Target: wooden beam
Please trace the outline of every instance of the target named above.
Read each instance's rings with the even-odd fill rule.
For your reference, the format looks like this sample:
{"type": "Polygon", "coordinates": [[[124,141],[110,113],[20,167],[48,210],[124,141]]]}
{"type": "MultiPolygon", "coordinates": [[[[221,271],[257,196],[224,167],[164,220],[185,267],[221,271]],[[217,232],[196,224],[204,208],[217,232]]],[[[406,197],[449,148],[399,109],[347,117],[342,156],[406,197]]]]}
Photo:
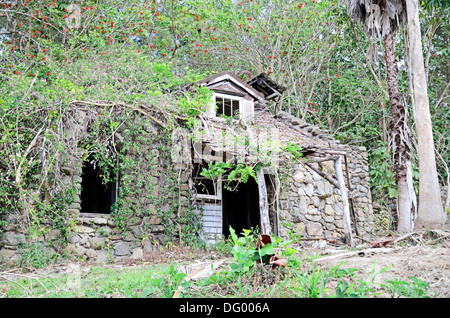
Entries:
{"type": "Polygon", "coordinates": [[[281,95],[278,91],[274,91],[276,92],[266,97],[266,99],[270,100],[272,98],[277,96],[281,96],[281,95]]]}
{"type": "Polygon", "coordinates": [[[351,183],[350,181],[348,164],[347,155],[344,155],[344,163],[346,168],[346,172],[347,184],[350,194],[349,193],[350,201],[349,199],[350,205],[350,210],[353,221],[354,226],[355,230],[357,236],[359,236],[359,232],[357,222],[355,210],[354,205],[353,197],[351,189],[352,189],[351,183]]]}
{"type": "Polygon", "coordinates": [[[259,197],[260,217],[261,227],[261,234],[271,235],[271,229],[269,215],[269,209],[267,193],[267,189],[264,176],[263,169],[261,169],[256,172],[257,176],[258,183],[259,197]]]}
{"type": "Polygon", "coordinates": [[[350,214],[349,203],[346,186],[344,182],[342,169],[341,162],[341,156],[338,156],[334,163],[335,163],[336,174],[343,203],[343,214],[344,232],[346,240],[346,243],[353,247],[354,244],[352,233],[350,219],[350,214]]]}
{"type": "Polygon", "coordinates": [[[305,164],[312,170],[317,173],[322,177],[324,178],[332,184],[337,188],[339,188],[340,187],[338,181],[330,176],[321,171],[317,169],[311,164],[307,162],[305,164]]]}

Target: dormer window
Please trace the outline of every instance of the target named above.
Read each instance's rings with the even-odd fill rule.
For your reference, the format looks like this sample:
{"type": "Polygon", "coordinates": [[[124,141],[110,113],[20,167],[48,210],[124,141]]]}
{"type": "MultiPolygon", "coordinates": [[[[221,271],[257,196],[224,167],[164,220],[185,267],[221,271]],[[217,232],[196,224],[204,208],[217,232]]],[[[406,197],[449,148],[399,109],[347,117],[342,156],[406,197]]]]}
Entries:
{"type": "Polygon", "coordinates": [[[216,114],[217,116],[224,115],[226,116],[235,118],[239,118],[240,110],[240,99],[237,99],[231,98],[227,95],[217,94],[215,96],[216,110],[216,114]]]}
{"type": "Polygon", "coordinates": [[[264,103],[264,95],[250,86],[240,78],[231,72],[225,71],[202,80],[195,83],[196,85],[205,86],[214,92],[213,97],[209,106],[205,111],[205,115],[209,118],[215,118],[226,117],[238,120],[249,119],[253,118],[255,103],[264,103]]]}

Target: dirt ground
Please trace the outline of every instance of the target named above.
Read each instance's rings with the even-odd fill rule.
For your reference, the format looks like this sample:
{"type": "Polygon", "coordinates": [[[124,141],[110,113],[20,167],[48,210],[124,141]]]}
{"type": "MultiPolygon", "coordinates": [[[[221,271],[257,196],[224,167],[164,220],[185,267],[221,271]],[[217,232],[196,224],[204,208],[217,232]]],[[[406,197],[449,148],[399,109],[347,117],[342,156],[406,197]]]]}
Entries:
{"type": "MultiPolygon", "coordinates": [[[[358,270],[357,277],[362,280],[367,281],[373,271],[378,272],[390,266],[387,270],[376,276],[375,282],[397,279],[411,283],[410,277],[418,278],[430,284],[430,289],[434,294],[433,298],[450,298],[450,230],[437,230],[429,232],[422,231],[414,232],[405,236],[393,238],[383,238],[362,244],[352,249],[342,246],[323,241],[313,243],[294,246],[305,260],[321,254],[319,258],[314,263],[324,269],[333,267],[341,263],[340,268],[353,268],[358,270]]],[[[193,264],[199,268],[211,268],[210,264],[222,261],[219,256],[210,252],[177,249],[167,253],[155,253],[146,257],[145,262],[149,263],[168,262],[173,261],[188,265],[193,264]]],[[[307,270],[308,266],[312,266],[312,262],[306,262],[301,270],[307,270]]],[[[133,261],[122,261],[123,266],[132,265],[133,261]]],[[[226,259],[220,267],[226,266],[226,259]]]]}
{"type": "Polygon", "coordinates": [[[435,293],[435,298],[450,298],[450,242],[448,241],[435,246],[416,245],[418,246],[395,246],[387,248],[378,248],[366,249],[362,252],[345,257],[346,253],[324,255],[321,262],[320,259],[315,262],[323,268],[330,268],[340,263],[344,262],[341,268],[354,268],[359,270],[358,273],[359,278],[367,281],[373,269],[378,272],[390,265],[388,269],[375,278],[375,282],[382,282],[386,280],[392,280],[396,278],[405,281],[410,282],[409,277],[415,277],[427,282],[430,286],[429,290],[435,293]],[[339,255],[345,255],[340,257],[335,257],[339,255]]]}
{"type": "MultiPolygon", "coordinates": [[[[368,282],[372,271],[378,272],[389,266],[387,270],[376,277],[375,282],[381,282],[391,279],[398,279],[408,282],[412,281],[408,277],[418,278],[430,284],[430,291],[434,293],[434,298],[450,298],[450,230],[434,232],[420,232],[411,234],[406,237],[388,238],[362,244],[353,248],[324,241],[310,242],[296,246],[290,246],[296,249],[301,257],[306,260],[302,266],[302,270],[307,270],[312,264],[311,259],[324,270],[340,264],[340,268],[352,268],[357,269],[357,278],[368,282]]],[[[232,258],[226,258],[214,252],[201,250],[194,250],[187,248],[174,248],[169,251],[162,251],[149,253],[142,259],[125,259],[109,265],[116,268],[142,266],[153,264],[174,263],[182,264],[184,268],[191,268],[191,270],[210,268],[212,263],[221,265],[218,270],[231,262],[232,258]]],[[[54,273],[66,272],[71,264],[62,264],[34,271],[33,276],[48,275],[54,273]]],[[[97,264],[83,264],[82,267],[88,270],[89,266],[101,266],[97,264]]]]}

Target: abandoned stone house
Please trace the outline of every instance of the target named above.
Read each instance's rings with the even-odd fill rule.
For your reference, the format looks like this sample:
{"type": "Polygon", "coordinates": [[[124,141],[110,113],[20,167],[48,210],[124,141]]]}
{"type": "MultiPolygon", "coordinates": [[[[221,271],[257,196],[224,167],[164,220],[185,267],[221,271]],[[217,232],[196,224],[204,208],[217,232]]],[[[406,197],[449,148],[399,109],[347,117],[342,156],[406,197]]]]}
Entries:
{"type": "MultiPolygon", "coordinates": [[[[89,134],[87,121],[96,110],[80,107],[68,120],[72,121],[68,140],[73,143],[73,153],[63,155],[67,164],[62,167],[62,184],[77,184],[77,199],[68,207],[78,221],[67,238],[70,251],[79,257],[100,262],[127,257],[139,258],[159,244],[164,245],[168,237],[162,213],[174,221],[180,217],[187,206],[194,206],[202,225],[199,235],[210,245],[228,235],[230,226],[239,233],[243,230],[257,227],[284,238],[328,239],[339,240],[345,236],[345,222],[349,222],[352,235],[363,236],[370,232],[372,209],[367,154],[364,148],[342,145],[325,131],[285,112],[279,110],[276,115],[267,110],[266,102],[279,100],[285,89],[271,80],[263,73],[246,82],[232,73],[225,71],[185,87],[181,91],[195,90],[200,85],[212,90],[214,100],[204,113],[192,131],[174,131],[171,142],[179,146],[168,159],[162,159],[159,145],[146,142],[144,137],[138,154],[131,148],[130,155],[146,176],[146,182],[139,186],[140,196],[122,197],[135,212],[127,217],[126,230],[118,227],[111,216],[111,207],[118,198],[124,178],[105,185],[93,161],[80,159],[79,140],[89,134]],[[212,181],[199,173],[212,162],[231,162],[234,167],[240,163],[248,165],[261,165],[256,178],[250,176],[247,181],[237,184],[227,179],[229,171],[212,181]],[[176,199],[170,194],[161,199],[168,170],[176,171],[178,191],[176,199]],[[285,150],[295,144],[303,156],[294,160],[285,150]],[[339,183],[336,177],[337,162],[342,170],[343,178],[339,183]],[[180,204],[175,210],[170,206],[174,199],[180,204]],[[342,194],[343,188],[346,193],[348,200],[342,194]]],[[[0,240],[0,257],[13,260],[19,257],[18,246],[26,240],[26,235],[16,228],[13,221],[8,223],[0,240]]],[[[148,135],[155,134],[157,124],[143,118],[148,135]]],[[[43,235],[42,241],[49,242],[58,235],[56,229],[43,235]]],[[[119,148],[121,136],[117,136],[116,143],[119,148]]]]}

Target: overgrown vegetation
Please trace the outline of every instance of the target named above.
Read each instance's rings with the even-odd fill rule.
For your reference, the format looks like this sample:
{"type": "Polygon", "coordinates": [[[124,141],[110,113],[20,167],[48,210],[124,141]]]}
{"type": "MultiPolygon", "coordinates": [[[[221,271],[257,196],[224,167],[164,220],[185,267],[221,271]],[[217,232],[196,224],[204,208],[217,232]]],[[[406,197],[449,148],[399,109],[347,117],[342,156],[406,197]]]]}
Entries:
{"type": "Polygon", "coordinates": [[[213,297],[262,298],[268,297],[297,298],[366,298],[381,297],[404,298],[426,298],[434,296],[428,283],[418,278],[411,277],[406,281],[398,278],[381,280],[377,278],[389,270],[389,266],[376,271],[375,260],[370,272],[362,273],[354,268],[345,266],[341,263],[331,268],[325,269],[314,263],[314,257],[304,257],[300,251],[296,251],[289,246],[291,242],[283,242],[278,238],[274,238],[274,244],[257,251],[255,247],[258,232],[245,230],[239,238],[233,231],[231,238],[223,243],[221,254],[225,252],[233,256],[228,265],[206,277],[198,280],[190,280],[186,273],[182,272],[179,263],[170,263],[159,265],[145,265],[129,268],[90,267],[86,270],[78,267],[70,273],[43,277],[32,277],[22,278],[18,275],[4,273],[0,282],[1,297],[84,297],[88,298],[113,297],[137,298],[144,297],[171,298],[177,292],[180,297],[193,298],[213,297]],[[273,268],[260,262],[260,258],[272,254],[274,248],[281,251],[281,255],[287,259],[286,267],[273,268]]]}
{"type": "MultiPolygon", "coordinates": [[[[65,247],[67,235],[76,223],[70,210],[80,192],[76,183],[63,183],[61,177],[66,169],[75,170],[77,165],[67,154],[72,153],[83,161],[92,160],[101,169],[103,182],[107,183],[120,177],[120,193],[112,209],[112,219],[123,232],[135,216],[144,216],[153,213],[160,217],[164,225],[167,237],[174,238],[180,235],[181,223],[184,243],[197,244],[196,229],[199,225],[193,212],[189,210],[176,220],[172,217],[179,207],[178,196],[179,191],[178,174],[171,166],[171,131],[178,125],[173,117],[164,117],[165,108],[173,105],[168,100],[172,95],[163,92],[173,86],[179,86],[183,80],[174,76],[172,68],[166,64],[149,62],[136,52],[119,50],[113,55],[101,56],[93,61],[82,60],[71,64],[52,78],[28,77],[12,74],[8,80],[0,83],[2,95],[1,119],[0,162],[0,213],[3,224],[12,224],[25,230],[26,237],[36,240],[56,228],[60,237],[58,251],[65,247]],[[79,113],[84,114],[89,134],[75,144],[72,136],[76,128],[79,113]],[[150,211],[143,201],[150,201],[154,209],[150,211]],[[142,144],[155,145],[151,147],[142,148],[142,144]],[[101,67],[102,73],[91,71],[101,67]],[[151,181],[157,178],[157,184],[151,181]]],[[[186,112],[180,124],[185,125],[190,118],[186,112]]],[[[199,105],[205,105],[204,97],[197,100],[199,105]]],[[[199,75],[192,75],[190,79],[197,79],[199,75]]]]}
{"type": "MultiPolygon", "coordinates": [[[[230,70],[245,79],[249,72],[255,74],[274,66],[273,79],[286,87],[282,109],[327,129],[342,142],[361,145],[368,148],[374,201],[385,207],[397,195],[391,167],[388,131],[390,116],[387,100],[381,49],[362,36],[361,30],[351,24],[346,14],[345,1],[322,1],[298,3],[280,1],[216,2],[192,0],[180,2],[158,1],[151,5],[141,1],[84,1],[80,16],[83,28],[69,27],[74,20],[67,1],[0,1],[0,236],[3,226],[18,226],[32,242],[21,245],[23,268],[43,268],[54,260],[53,255],[63,255],[67,236],[75,222],[70,208],[75,202],[79,189],[73,184],[62,184],[61,179],[67,160],[61,155],[70,153],[70,122],[77,107],[92,115],[90,122],[90,136],[83,141],[79,157],[85,160],[91,155],[102,169],[104,181],[114,181],[121,170],[121,191],[112,213],[115,223],[124,230],[134,215],[151,213],[136,196],[142,187],[146,189],[145,199],[150,200],[163,223],[168,237],[183,236],[183,242],[191,246],[201,246],[196,235],[199,226],[194,211],[188,210],[177,219],[172,218],[179,207],[176,170],[166,169],[163,175],[165,187],[156,194],[154,185],[148,182],[155,166],[168,168],[170,131],[178,125],[189,128],[194,125],[194,117],[203,113],[209,96],[207,91],[199,90],[196,94],[173,97],[177,88],[217,71],[230,70]],[[147,153],[138,146],[142,140],[159,145],[157,153],[147,153]],[[151,165],[142,170],[142,163],[131,160],[131,151],[146,156],[151,165]],[[47,246],[39,240],[53,234],[56,229],[59,239],[47,246]],[[366,52],[372,52],[375,60],[368,64],[366,52]],[[155,124],[153,128],[145,124],[143,118],[155,124]],[[121,140],[114,140],[116,132],[122,136],[121,140]],[[162,202],[171,203],[163,209],[162,202]]],[[[225,271],[204,282],[192,283],[183,289],[186,296],[202,295],[203,290],[218,295],[224,290],[226,295],[291,295],[309,297],[375,295],[375,288],[381,288],[396,296],[427,296],[426,283],[413,279],[409,283],[393,280],[382,285],[355,280],[351,269],[347,272],[338,268],[325,272],[318,267],[306,272],[299,271],[301,262],[292,255],[287,267],[264,276],[266,269],[243,257],[248,249],[240,245],[235,250],[235,271],[225,271]],[[268,280],[261,284],[272,289],[252,290],[247,281],[263,278],[268,280]]],[[[421,16],[432,114],[441,183],[448,182],[450,153],[448,97],[448,37],[449,31],[448,6],[432,6],[428,0],[421,16]]],[[[134,285],[133,293],[110,282],[108,287],[85,288],[84,295],[88,297],[118,291],[119,295],[169,297],[185,278],[172,266],[167,272],[146,276],[143,285],[134,285]]],[[[40,287],[47,296],[67,289],[54,280],[48,285],[39,280],[27,279],[1,295],[38,295],[40,287]]],[[[215,178],[221,170],[229,172],[230,180],[243,182],[254,177],[258,167],[241,164],[234,169],[229,166],[212,166],[203,175],[215,178]]],[[[399,79],[404,101],[411,104],[405,68],[400,67],[399,79]]],[[[300,150],[291,145],[286,150],[296,159],[300,159],[300,150]]],[[[395,42],[402,46],[403,36],[399,31],[395,42]]],[[[382,225],[391,228],[393,223],[383,218],[382,225]]]]}

